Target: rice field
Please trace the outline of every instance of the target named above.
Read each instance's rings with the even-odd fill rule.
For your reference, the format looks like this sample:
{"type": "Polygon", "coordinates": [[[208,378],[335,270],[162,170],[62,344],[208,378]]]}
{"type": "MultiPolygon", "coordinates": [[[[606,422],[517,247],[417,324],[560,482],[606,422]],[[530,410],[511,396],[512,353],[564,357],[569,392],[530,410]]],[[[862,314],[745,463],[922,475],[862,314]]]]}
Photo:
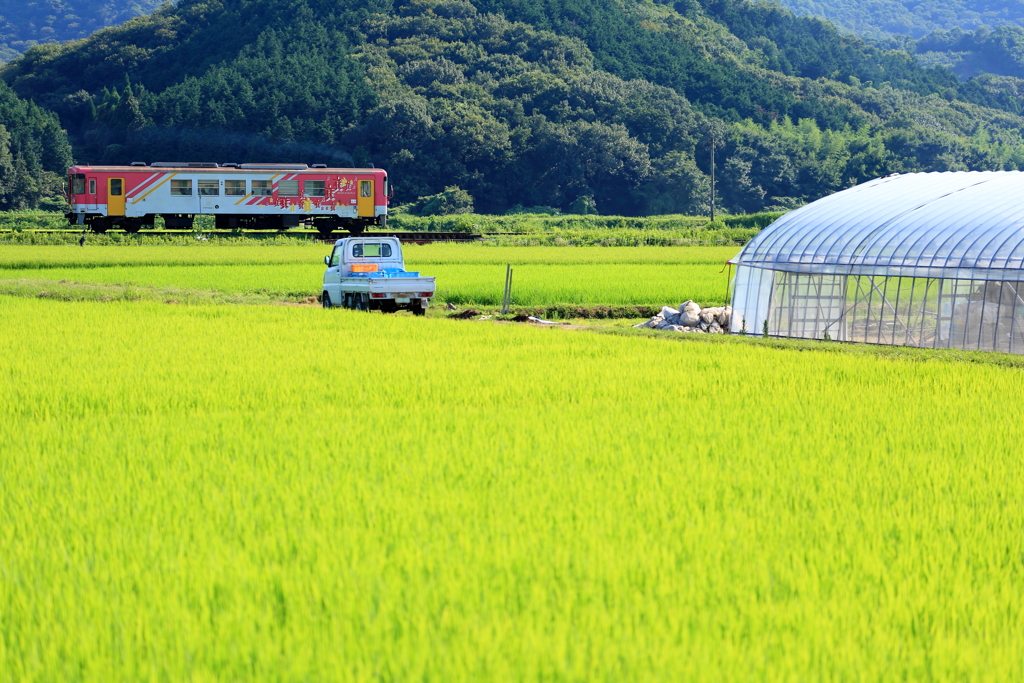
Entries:
{"type": "MultiPolygon", "coordinates": [[[[507,263],[514,267],[513,301],[516,305],[533,306],[556,304],[634,304],[651,305],[674,304],[691,298],[703,304],[723,304],[727,296],[727,273],[721,273],[726,260],[736,254],[737,247],[580,247],[496,247],[474,244],[405,245],[407,267],[437,277],[437,302],[464,305],[500,305],[507,263]]],[[[13,247],[0,252],[0,279],[33,279],[97,283],[129,283],[142,286],[192,288],[236,293],[267,292],[288,296],[318,295],[324,268],[322,258],[331,250],[327,245],[305,244],[279,247],[247,246],[148,247],[13,247]]]]}
{"type": "Polygon", "coordinates": [[[1024,674],[1024,480],[1020,455],[1022,371],[910,352],[904,357],[773,348],[753,340],[684,340],[275,306],[173,306],[147,302],[73,303],[0,296],[0,681],[742,680],[1019,680],[1024,674]]]}

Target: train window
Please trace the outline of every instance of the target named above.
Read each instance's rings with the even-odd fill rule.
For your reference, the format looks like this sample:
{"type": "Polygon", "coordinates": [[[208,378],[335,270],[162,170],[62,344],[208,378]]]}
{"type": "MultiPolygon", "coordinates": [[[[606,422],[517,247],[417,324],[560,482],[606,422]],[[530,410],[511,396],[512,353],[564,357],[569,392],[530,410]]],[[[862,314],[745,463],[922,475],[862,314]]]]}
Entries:
{"type": "Polygon", "coordinates": [[[89,182],[89,194],[96,194],[96,180],[94,179],[90,179],[89,182]]]}
{"type": "Polygon", "coordinates": [[[111,196],[121,196],[123,193],[123,180],[119,178],[110,179],[110,184],[109,188],[111,196]]]}
{"type": "Polygon", "coordinates": [[[299,197],[299,180],[281,180],[278,185],[278,197],[299,197]]]}
{"type": "Polygon", "coordinates": [[[72,174],[73,183],[73,187],[72,194],[85,194],[85,176],[82,174],[72,174]]]}
{"type": "Polygon", "coordinates": [[[219,180],[215,179],[200,179],[198,182],[198,192],[200,196],[219,196],[219,180]]]}
{"type": "Polygon", "coordinates": [[[325,181],[305,180],[304,185],[305,195],[309,197],[325,197],[325,181]]]}
{"type": "Polygon", "coordinates": [[[187,180],[171,180],[170,192],[172,196],[192,196],[192,179],[187,180]]]}
{"type": "Polygon", "coordinates": [[[360,181],[360,196],[365,198],[366,197],[372,197],[372,181],[360,181]]]}
{"type": "Polygon", "coordinates": [[[368,243],[358,243],[353,245],[352,253],[353,257],[369,257],[388,258],[392,256],[392,249],[390,244],[368,243]]]}
{"type": "Polygon", "coordinates": [[[225,196],[245,196],[245,180],[224,180],[225,188],[225,196]]]}
{"type": "Polygon", "coordinates": [[[272,196],[272,183],[268,180],[252,180],[252,194],[256,196],[272,196]]]}

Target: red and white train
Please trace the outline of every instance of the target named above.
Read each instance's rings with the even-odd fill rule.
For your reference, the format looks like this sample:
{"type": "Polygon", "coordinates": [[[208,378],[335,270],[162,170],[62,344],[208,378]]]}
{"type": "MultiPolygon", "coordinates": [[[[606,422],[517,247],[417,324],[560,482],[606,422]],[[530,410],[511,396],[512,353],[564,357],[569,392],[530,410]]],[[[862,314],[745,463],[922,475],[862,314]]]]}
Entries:
{"type": "Polygon", "coordinates": [[[382,169],[327,168],[324,164],[236,164],[156,162],[149,164],[136,162],[129,166],[72,166],[68,171],[68,200],[71,210],[66,216],[71,224],[88,226],[96,233],[117,227],[132,233],[153,224],[156,216],[162,216],[166,228],[192,228],[195,215],[215,215],[215,229],[281,230],[310,224],[325,235],[339,228],[358,234],[371,225],[386,226],[389,192],[387,173],[382,169]]]}

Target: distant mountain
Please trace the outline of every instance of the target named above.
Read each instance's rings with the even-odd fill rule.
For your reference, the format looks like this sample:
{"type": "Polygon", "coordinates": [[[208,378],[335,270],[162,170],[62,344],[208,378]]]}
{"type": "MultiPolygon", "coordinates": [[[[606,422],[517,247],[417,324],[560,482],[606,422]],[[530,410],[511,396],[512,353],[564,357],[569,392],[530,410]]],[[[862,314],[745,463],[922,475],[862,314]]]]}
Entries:
{"type": "Polygon", "coordinates": [[[1019,0],[891,0],[779,0],[780,4],[798,14],[819,17],[827,20],[842,30],[862,36],[877,38],[899,35],[921,38],[933,31],[959,29],[968,31],[984,25],[990,27],[1005,25],[1024,27],[1024,4],[1019,0]]]}
{"type": "Polygon", "coordinates": [[[712,140],[718,167],[718,197],[726,209],[739,212],[794,206],[873,177],[899,171],[1024,168],[1024,89],[986,76],[961,82],[946,68],[925,68],[906,52],[880,49],[814,18],[799,17],[775,4],[737,0],[681,0],[673,5],[637,0],[185,0],[68,44],[38,46],[0,69],[0,77],[20,95],[56,112],[68,130],[78,161],[303,161],[388,167],[401,203],[457,186],[470,193],[478,210],[497,213],[520,206],[594,205],[603,213],[640,214],[707,211],[712,140]]]}
{"type": "Polygon", "coordinates": [[[829,21],[842,30],[871,40],[882,47],[905,50],[915,55],[922,65],[948,67],[964,80],[983,73],[1019,77],[1024,76],[1024,3],[1020,0],[961,0],[913,2],[909,0],[778,0],[782,4],[798,14],[814,16],[829,21]]]}
{"type": "Polygon", "coordinates": [[[97,30],[122,23],[137,16],[151,12],[162,4],[163,0],[0,0],[0,62],[8,61],[20,55],[31,46],[41,43],[61,42],[84,38],[97,30]]]}

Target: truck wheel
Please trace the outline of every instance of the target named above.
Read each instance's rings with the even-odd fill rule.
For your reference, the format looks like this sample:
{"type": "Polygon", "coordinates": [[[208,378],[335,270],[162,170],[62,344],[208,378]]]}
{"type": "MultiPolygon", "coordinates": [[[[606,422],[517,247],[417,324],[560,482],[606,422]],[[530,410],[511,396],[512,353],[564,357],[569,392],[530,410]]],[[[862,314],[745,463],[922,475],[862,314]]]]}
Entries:
{"type": "Polygon", "coordinates": [[[328,292],[324,291],[322,295],[322,307],[326,309],[332,307],[332,303],[328,292]]]}
{"type": "Polygon", "coordinates": [[[360,295],[355,295],[356,299],[356,304],[355,306],[356,310],[364,311],[368,311],[368,305],[366,300],[363,295],[359,294],[360,295]]]}
{"type": "Polygon", "coordinates": [[[419,301],[414,301],[411,307],[412,313],[417,316],[424,316],[426,310],[419,301]]]}
{"type": "Polygon", "coordinates": [[[343,307],[346,309],[354,309],[353,296],[351,293],[344,293],[343,296],[343,307]]]}

